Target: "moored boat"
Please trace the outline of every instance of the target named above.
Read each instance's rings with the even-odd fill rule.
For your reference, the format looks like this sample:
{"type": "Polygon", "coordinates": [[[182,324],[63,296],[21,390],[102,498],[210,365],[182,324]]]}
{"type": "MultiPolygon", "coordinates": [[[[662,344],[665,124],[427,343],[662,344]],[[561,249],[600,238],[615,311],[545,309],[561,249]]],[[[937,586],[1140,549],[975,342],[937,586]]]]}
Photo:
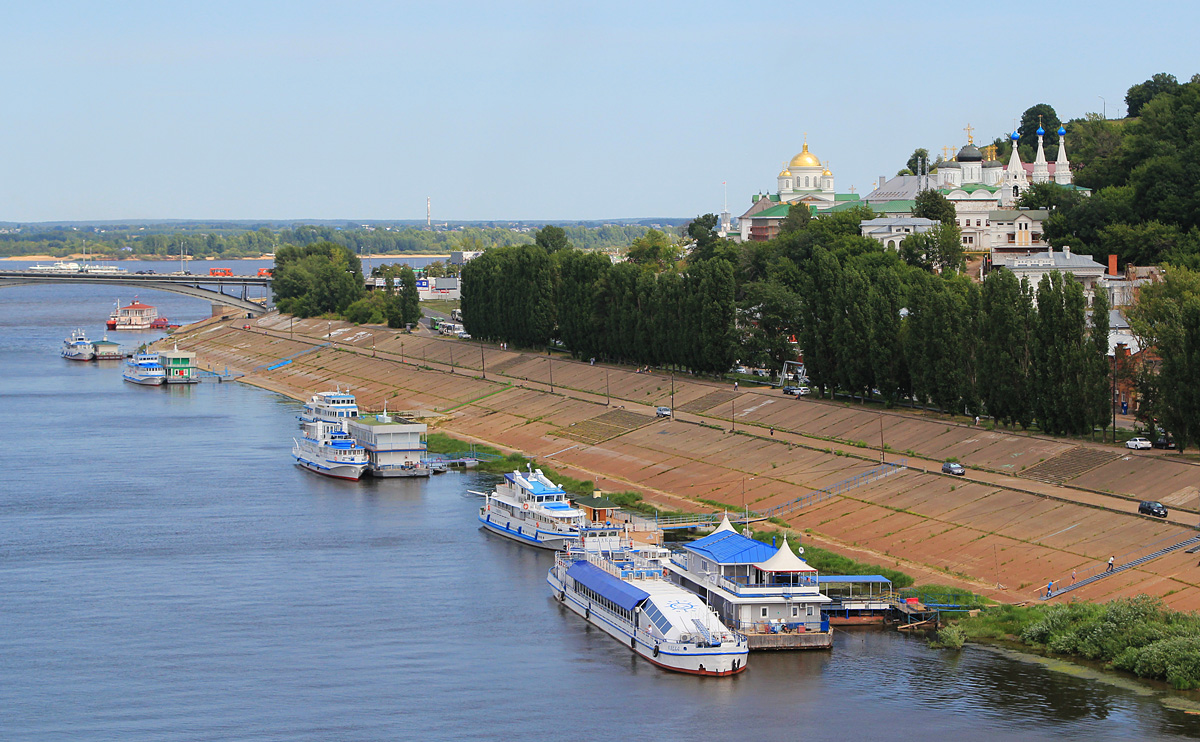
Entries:
{"type": "Polygon", "coordinates": [[[141,330],[164,329],[170,326],[167,319],[159,317],[157,309],[153,306],[142,303],[135,297],[134,301],[127,306],[115,308],[105,324],[109,330],[141,330]]]}
{"type": "Polygon", "coordinates": [[[745,669],[749,647],[745,637],[727,628],[697,595],[663,579],[661,565],[634,552],[594,553],[574,549],[559,555],[546,576],[555,598],[563,605],[617,640],[648,661],[667,670],[709,676],[730,676],[745,669]]]}
{"type": "Polygon", "coordinates": [[[481,525],[491,531],[525,544],[547,549],[561,550],[578,541],[584,522],[584,512],[569,504],[565,491],[544,475],[539,468],[525,473],[514,471],[504,475],[505,481],[487,496],[478,516],[481,525]]]}
{"type": "Polygon", "coordinates": [[[357,444],[338,422],[315,421],[302,424],[303,436],[299,439],[294,439],[293,455],[298,465],[315,473],[339,479],[356,480],[360,479],[368,463],[365,449],[357,444]]]}
{"type": "Polygon", "coordinates": [[[76,329],[69,337],[64,340],[61,354],[63,358],[70,360],[87,361],[92,360],[95,356],[95,348],[82,329],[76,329]]]}
{"type": "Polygon", "coordinates": [[[155,386],[165,384],[165,371],[156,352],[137,352],[126,362],[123,375],[125,381],[141,385],[151,385],[155,386]]]}

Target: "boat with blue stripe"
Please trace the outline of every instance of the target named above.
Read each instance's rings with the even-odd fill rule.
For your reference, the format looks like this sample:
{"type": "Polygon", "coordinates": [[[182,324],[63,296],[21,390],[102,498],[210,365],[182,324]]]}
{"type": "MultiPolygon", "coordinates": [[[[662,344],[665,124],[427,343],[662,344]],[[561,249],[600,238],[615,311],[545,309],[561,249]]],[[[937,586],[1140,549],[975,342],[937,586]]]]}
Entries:
{"type": "Polygon", "coordinates": [[[632,551],[609,553],[572,549],[559,555],[546,576],[555,598],[564,606],[624,644],[641,657],[663,669],[692,674],[721,677],[733,675],[745,669],[748,653],[748,642],[746,637],[726,627],[698,596],[664,579],[661,562],[632,551]]]}
{"type": "Polygon", "coordinates": [[[339,479],[356,480],[360,479],[368,465],[368,461],[365,449],[354,441],[343,429],[340,422],[316,421],[302,423],[303,437],[298,440],[294,439],[293,455],[298,465],[315,473],[339,479]]]}
{"type": "Polygon", "coordinates": [[[531,468],[527,473],[513,471],[504,475],[504,481],[485,497],[485,502],[479,511],[479,520],[482,526],[490,531],[525,544],[545,549],[560,550],[579,543],[585,515],[583,511],[571,505],[563,488],[546,477],[541,470],[531,468]]]}

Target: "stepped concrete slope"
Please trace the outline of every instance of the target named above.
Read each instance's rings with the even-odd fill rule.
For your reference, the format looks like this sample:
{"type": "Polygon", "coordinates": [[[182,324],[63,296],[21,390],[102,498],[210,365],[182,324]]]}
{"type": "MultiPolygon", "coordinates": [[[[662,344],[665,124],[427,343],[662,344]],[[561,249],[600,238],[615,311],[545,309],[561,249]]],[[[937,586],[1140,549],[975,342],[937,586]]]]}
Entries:
{"type": "Polygon", "coordinates": [[[783,396],[777,389],[740,389],[683,374],[651,373],[503,349],[476,342],[312,319],[297,322],[273,313],[251,321],[200,323],[177,332],[180,349],[195,350],[204,364],[248,374],[241,380],[299,399],[337,384],[351,387],[365,409],[405,410],[432,416],[429,421],[451,435],[538,457],[548,466],[611,491],[634,490],[662,507],[693,512],[747,508],[761,512],[878,467],[881,435],[888,460],[904,458],[907,469],[786,514],[783,519],[809,543],[830,547],[860,560],[900,568],[924,582],[959,585],[1006,600],[1039,598],[1050,578],[1062,586],[1073,571],[1089,575],[1114,555],[1129,568],[1072,589],[1071,596],[1098,600],[1147,592],[1180,609],[1200,609],[1200,567],[1183,548],[1134,564],[1138,559],[1195,535],[1200,467],[1171,456],[963,425],[905,410],[881,411],[850,404],[783,396]],[[1137,515],[1140,498],[1172,503],[1168,522],[1137,515]],[[939,462],[954,455],[969,468],[965,478],[941,475],[939,462]],[[675,419],[654,419],[654,406],[670,404],[674,387],[675,419]],[[292,363],[266,370],[289,357],[292,363]]]}

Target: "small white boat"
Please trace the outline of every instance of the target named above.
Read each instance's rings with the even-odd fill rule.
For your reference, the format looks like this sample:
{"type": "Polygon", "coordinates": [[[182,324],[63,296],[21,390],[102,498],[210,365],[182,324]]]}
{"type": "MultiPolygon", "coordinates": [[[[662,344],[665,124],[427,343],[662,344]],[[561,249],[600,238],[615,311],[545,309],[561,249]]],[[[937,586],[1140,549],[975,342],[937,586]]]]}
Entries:
{"type": "Polygon", "coordinates": [[[700,597],[664,579],[660,562],[632,552],[616,552],[609,554],[572,550],[558,555],[547,576],[555,598],[563,605],[617,640],[648,661],[667,670],[700,675],[724,677],[744,671],[748,655],[747,638],[727,628],[700,597]]]}
{"type": "Polygon", "coordinates": [[[80,361],[91,361],[95,356],[95,349],[93,344],[87,337],[82,329],[76,329],[69,337],[64,340],[63,346],[61,354],[63,358],[80,361]]]}
{"type": "Polygon", "coordinates": [[[561,550],[579,541],[581,529],[584,524],[584,512],[569,504],[565,491],[537,469],[524,474],[518,471],[505,474],[505,481],[486,497],[484,505],[480,508],[478,518],[483,527],[495,533],[529,545],[547,549],[561,550]]]}
{"type": "Polygon", "coordinates": [[[156,386],[164,384],[166,379],[165,371],[156,352],[140,352],[135,354],[126,362],[123,375],[125,381],[141,385],[151,385],[156,386]]]}
{"type": "Polygon", "coordinates": [[[340,479],[359,480],[369,464],[365,449],[354,441],[349,434],[342,429],[340,423],[325,421],[306,422],[302,425],[303,437],[294,441],[293,455],[299,466],[322,475],[340,479]]]}

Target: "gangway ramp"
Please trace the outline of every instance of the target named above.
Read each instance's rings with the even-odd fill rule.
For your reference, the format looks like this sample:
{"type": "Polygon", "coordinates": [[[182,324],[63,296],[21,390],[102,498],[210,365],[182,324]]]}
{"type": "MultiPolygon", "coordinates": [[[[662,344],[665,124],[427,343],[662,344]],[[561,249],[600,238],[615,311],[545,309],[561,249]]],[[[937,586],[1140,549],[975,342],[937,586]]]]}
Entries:
{"type": "Polygon", "coordinates": [[[1200,548],[1200,534],[1160,549],[1135,559],[1116,566],[1111,570],[1104,570],[1049,593],[1044,593],[1039,596],[1039,600],[1047,600],[1053,597],[1058,597],[1064,594],[1097,582],[1105,578],[1136,567],[1166,555],[1186,548],[1191,552],[1196,548],[1200,548]]]}

